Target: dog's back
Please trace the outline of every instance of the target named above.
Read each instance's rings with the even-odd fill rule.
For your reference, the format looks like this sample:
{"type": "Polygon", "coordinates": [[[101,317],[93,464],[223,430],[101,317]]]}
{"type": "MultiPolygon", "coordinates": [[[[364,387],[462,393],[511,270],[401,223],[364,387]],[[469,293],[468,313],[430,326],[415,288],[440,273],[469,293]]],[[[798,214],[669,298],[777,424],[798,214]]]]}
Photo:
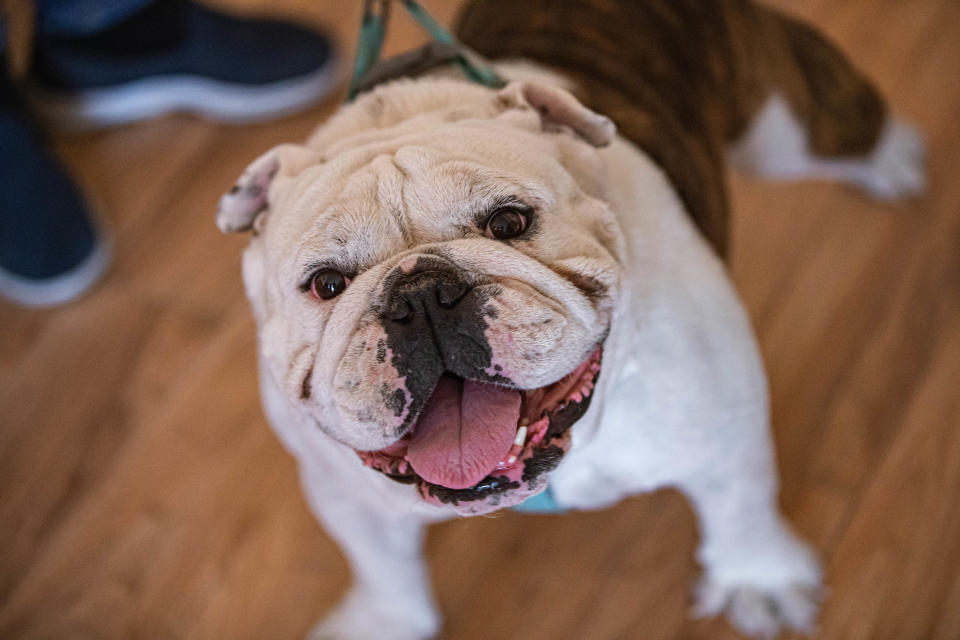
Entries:
{"type": "Polygon", "coordinates": [[[874,146],[883,122],[883,103],[863,77],[821,35],[805,25],[747,0],[580,0],[571,3],[552,0],[474,0],[466,6],[459,20],[458,35],[465,43],[490,59],[526,58],[555,68],[574,80],[585,103],[616,121],[620,133],[644,149],[668,174],[700,230],[721,256],[726,256],[729,235],[723,159],[730,143],[740,137],[772,92],[781,93],[810,131],[812,151],[826,157],[865,154],[874,146]]]}

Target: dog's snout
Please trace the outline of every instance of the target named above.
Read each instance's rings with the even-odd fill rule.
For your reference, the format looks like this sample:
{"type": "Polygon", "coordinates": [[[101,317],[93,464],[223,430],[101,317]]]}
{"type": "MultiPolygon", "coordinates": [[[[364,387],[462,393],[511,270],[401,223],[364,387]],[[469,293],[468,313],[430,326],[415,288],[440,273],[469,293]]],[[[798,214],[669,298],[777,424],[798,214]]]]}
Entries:
{"type": "Polygon", "coordinates": [[[428,315],[435,311],[439,312],[454,310],[470,291],[470,285],[456,272],[444,270],[445,271],[428,271],[409,274],[395,281],[388,292],[383,309],[383,316],[393,322],[402,323],[411,321],[417,314],[424,313],[428,315]]]}
{"type": "Polygon", "coordinates": [[[413,308],[405,297],[397,295],[392,297],[385,309],[384,316],[390,320],[396,322],[407,322],[412,318],[413,312],[413,308]]]}
{"type": "Polygon", "coordinates": [[[453,309],[466,294],[468,289],[465,283],[458,279],[442,279],[437,284],[435,288],[436,297],[440,306],[447,309],[453,309]]]}

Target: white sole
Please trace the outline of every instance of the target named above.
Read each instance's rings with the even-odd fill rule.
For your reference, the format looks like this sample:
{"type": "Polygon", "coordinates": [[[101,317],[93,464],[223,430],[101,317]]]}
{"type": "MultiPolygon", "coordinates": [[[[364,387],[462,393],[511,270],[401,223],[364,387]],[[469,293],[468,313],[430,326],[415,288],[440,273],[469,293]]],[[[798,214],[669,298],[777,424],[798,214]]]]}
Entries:
{"type": "Polygon", "coordinates": [[[21,306],[39,308],[61,305],[76,299],[89,290],[105,273],[111,261],[112,253],[111,242],[100,237],[96,243],[91,254],[72,270],[54,278],[38,281],[13,274],[0,267],[0,295],[21,306]]]}
{"type": "Polygon", "coordinates": [[[260,86],[244,86],[191,75],[172,75],[148,77],[118,86],[88,90],[75,94],[53,92],[34,84],[28,88],[28,98],[39,116],[50,126],[62,131],[80,132],[131,123],[171,112],[191,112],[222,123],[241,124],[271,119],[290,114],[314,105],[330,94],[340,82],[342,74],[337,59],[331,58],[324,66],[307,75],[260,86]]]}

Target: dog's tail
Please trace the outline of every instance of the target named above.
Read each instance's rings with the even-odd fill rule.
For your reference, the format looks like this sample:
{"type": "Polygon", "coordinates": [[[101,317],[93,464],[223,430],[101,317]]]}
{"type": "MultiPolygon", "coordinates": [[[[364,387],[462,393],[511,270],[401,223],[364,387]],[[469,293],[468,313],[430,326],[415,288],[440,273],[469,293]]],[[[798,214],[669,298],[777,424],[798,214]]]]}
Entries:
{"type": "Polygon", "coordinates": [[[552,67],[573,78],[579,95],[590,107],[612,118],[623,135],[644,149],[669,175],[699,229],[722,257],[726,255],[729,235],[724,167],[727,147],[740,136],[774,90],[782,94],[808,130],[813,151],[826,157],[867,153],[876,142],[884,119],[883,104],[876,92],[833,46],[811,28],[780,13],[746,0],[472,0],[465,5],[456,31],[463,42],[490,59],[524,58],[552,67]]]}

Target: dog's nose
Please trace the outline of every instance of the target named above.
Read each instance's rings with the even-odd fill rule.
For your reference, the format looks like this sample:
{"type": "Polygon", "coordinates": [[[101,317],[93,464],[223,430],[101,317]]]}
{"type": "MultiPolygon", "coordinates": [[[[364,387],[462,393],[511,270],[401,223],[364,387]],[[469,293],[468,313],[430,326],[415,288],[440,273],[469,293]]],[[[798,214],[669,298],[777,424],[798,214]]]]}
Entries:
{"type": "Polygon", "coordinates": [[[471,286],[454,270],[430,270],[405,275],[395,281],[390,289],[383,308],[383,316],[396,323],[410,322],[417,314],[448,311],[455,309],[468,293],[471,286]]]}
{"type": "Polygon", "coordinates": [[[465,295],[468,288],[466,284],[458,279],[451,280],[449,279],[443,279],[437,282],[435,289],[436,297],[439,304],[442,308],[450,309],[454,308],[465,295]]]}

